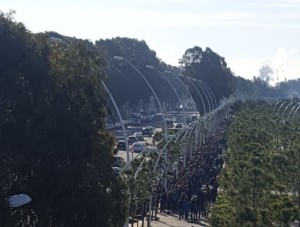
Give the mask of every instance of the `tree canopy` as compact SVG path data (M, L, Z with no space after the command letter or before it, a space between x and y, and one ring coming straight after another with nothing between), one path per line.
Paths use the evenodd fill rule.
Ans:
M299 184L300 180L299 155L299 131L298 126L289 124L276 116L276 113L271 106L264 102L247 102L241 106L241 110L235 113L228 135L228 147L226 155L225 167L219 177L220 189L219 197L212 209L212 215L210 219L212 226L289 226L292 221L299 219Z
M183 75L191 77L200 80L206 83L211 89L217 101L221 100L224 97L229 97L229 95L233 93L234 89L234 77L224 58L220 56L209 48L204 49L203 51L201 47L195 46L195 47L187 49L182 57L179 62L183 69ZM201 102L195 93L195 89L191 88L193 91L195 97L198 101L198 103L202 103ZM200 111L203 112L203 108L204 107L200 106ZM206 107L208 102L204 100ZM206 95L202 92L202 96Z
M139 41L135 39L123 38L118 37L113 39L99 40L96 43L97 47L105 52L108 64L108 85L119 106L125 106L129 109L139 106L140 102L144 103L145 106L149 106L150 98L153 94L144 81L132 67L124 62L115 60L112 58L116 56L124 57L130 62L144 75L151 85L162 103L174 109L179 102L170 85L162 78L160 74L153 70L146 68L146 65L152 65L161 72L165 74L165 72L169 67L159 59L157 57L155 52L149 48L145 41ZM171 77L167 77L177 89L180 95L186 92L176 79Z
M111 224L117 226L124 223L125 208L124 185L113 173L111 169L113 160L112 156L113 138L105 129L104 124L107 113L105 92L100 81L106 79L104 59L89 41L78 40L72 37L68 42L50 42L48 33L38 34L32 34L20 23L14 21L12 13L6 14L0 12L0 126L0 134L1 210L1 226L31 225L46 226L107 226ZM8 206L4 206L6 197L20 193L29 194L33 201L24 208L10 212Z

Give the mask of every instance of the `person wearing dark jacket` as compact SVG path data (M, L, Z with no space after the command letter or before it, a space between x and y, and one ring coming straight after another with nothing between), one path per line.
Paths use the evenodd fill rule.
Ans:
M192 223L195 223L196 222L197 214L196 199L196 197L192 197L190 204L189 204L191 212L191 219Z
M184 196L182 195L179 200L178 199L177 205L179 212L179 220L183 219L183 208Z

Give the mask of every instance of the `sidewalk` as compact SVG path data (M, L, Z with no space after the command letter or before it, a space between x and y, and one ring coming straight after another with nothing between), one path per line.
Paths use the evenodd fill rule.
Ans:
M159 214L158 215L159 219L158 221L154 221L154 219L151 223L151 227L197 227L201 226L201 227L205 226L209 226L208 222L204 219L201 218L196 221L196 223L191 223L189 220L188 222L184 220L179 220L178 215L174 216L175 215Z
M164 214L160 214L161 213L157 214L157 216L159 219L158 221L152 220L151 223L151 227L202 227L209 226L207 220L201 218L196 221L198 222L194 223L188 222L184 220L179 220L178 215L177 216L170 214L171 215ZM147 221L145 218L144 227L147 227ZM139 221L139 227L142 227L142 221ZM136 222L133 226L133 227L137 227L137 223Z

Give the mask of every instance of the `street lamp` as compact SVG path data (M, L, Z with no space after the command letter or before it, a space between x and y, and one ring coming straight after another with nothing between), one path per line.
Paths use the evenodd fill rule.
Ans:
M281 117L283 118L285 113L289 106L290 106L294 103L292 102L288 104L285 108L283 112Z
M125 58L120 56L114 56L115 61L116 60L123 61L130 65L146 83L152 92L159 106L161 113L162 113L163 123L164 124L163 131L165 135L165 141L167 142L168 138L167 140L168 133L167 128L165 115L163 110L162 107L160 100L159 100L157 95L152 87L148 81L142 73L129 61ZM168 159L168 153L166 149L165 154L165 161L167 167ZM166 188L167 184L167 179L166 178L164 183ZM165 174L167 174L167 169L165 169Z
M217 105L215 97L212 91L209 86L204 83L203 81L199 80L197 80L200 86L201 83L201 85L207 93L211 101L211 103L212 109L216 109L217 107Z
M278 115L282 107L285 103L288 103L285 101L283 101L278 110L276 113Z
M127 137L127 135L124 124L123 120L118 107L110 91L104 82L102 80L102 85L103 85L111 100L117 113L119 120L121 123L122 130L125 141L126 150L127 162L128 163L130 161L129 148Z
M196 90L201 100L203 105L204 113L205 115L207 113L203 98L198 88L197 87L189 77L185 77L184 75L180 74L178 75L182 78L187 78L188 80Z
M206 92L206 88L205 90L203 86L202 88L202 85L199 81L199 80L192 78L191 79L197 83L201 89L206 98L208 106L209 112L210 112L212 111L213 103L211 103L210 104L210 100L212 102L212 99L211 98L209 94L208 94ZM209 99L208 96L208 95L209 95ZM212 104L212 108L211 105Z
M186 115L185 113L183 104L181 99L176 89L166 76L161 72L153 66L151 65L146 65L146 68L155 70L158 73L164 78L171 87L172 88L180 103L183 109L184 121L186 127L187 125L186 119Z
M123 61L130 65L146 83L150 89L154 96L159 106L160 110L162 114L163 121L164 127L163 131L165 135L168 135L166 121L165 114L164 114L160 100L159 100L157 95L152 87L148 81L142 73L129 61L125 58L120 56L114 56L113 58L116 60Z
M207 88L207 90L209 90L211 95L212 95L214 101L215 107L216 109L218 105L214 94L209 86L203 81L199 80L201 82L199 83L203 83L201 84Z
M176 76L174 77L178 79L178 80L182 85L188 93L190 97L193 101L194 103L195 109L196 119L197 117L197 110L196 103L192 96L192 95L187 87L179 77L180 76ZM166 71L164 71L170 73L172 72Z
M291 119L291 122L293 122L293 120L297 112L300 107L300 106L299 104L295 111Z
M295 104L289 113L288 117L287 118L288 121L290 118L290 116L293 111L296 107L300 105L300 102L299 102Z

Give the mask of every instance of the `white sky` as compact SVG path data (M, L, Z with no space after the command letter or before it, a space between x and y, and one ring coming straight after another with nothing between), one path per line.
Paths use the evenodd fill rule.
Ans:
M118 37L128 37L146 41L150 48L156 52L158 57L168 64L178 66L178 61L187 49L197 45L203 48L208 47L225 58L229 66L235 74L248 78L259 75L258 71L262 64L268 64L273 68L275 80L291 79L300 77L300 0L175 0L66 0L53 0L47 1L39 0L1 0L0 8L4 13L11 9L16 10L16 20L24 23L31 32L55 31L64 35L93 40Z

